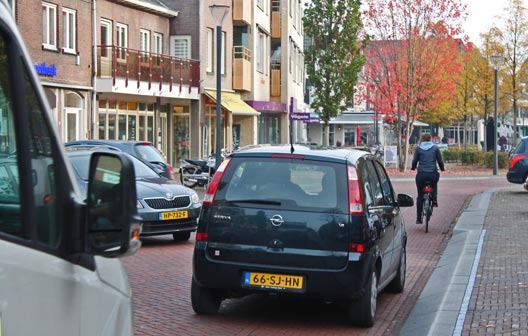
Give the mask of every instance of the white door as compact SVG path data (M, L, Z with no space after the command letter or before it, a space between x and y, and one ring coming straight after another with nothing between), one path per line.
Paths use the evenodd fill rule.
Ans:
M80 117L82 110L77 108L64 108L65 122L64 121L65 138L65 142L72 141L81 140L81 136L80 131L81 127L80 122Z

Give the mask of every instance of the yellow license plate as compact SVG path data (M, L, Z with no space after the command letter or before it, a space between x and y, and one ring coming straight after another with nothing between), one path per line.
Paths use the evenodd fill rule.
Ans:
M189 212L186 210L181 211L163 212L159 214L159 220L168 220L183 219L188 218L188 213Z
M268 288L275 289L283 289L302 290L304 287L304 277L302 276L287 275L281 274L275 274L255 272L244 272L244 285L252 287Z

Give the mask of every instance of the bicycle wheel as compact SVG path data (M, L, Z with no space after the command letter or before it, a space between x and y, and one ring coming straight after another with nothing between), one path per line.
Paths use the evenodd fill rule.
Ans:
M423 208L425 220L425 231L427 234L428 230L428 227L431 214L431 204L429 196L429 194L425 194L427 195L424 195L424 204Z

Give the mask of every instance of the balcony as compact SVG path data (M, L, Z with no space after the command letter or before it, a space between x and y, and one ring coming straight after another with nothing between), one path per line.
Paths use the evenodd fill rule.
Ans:
M199 92L200 68L200 62L196 60L176 58L176 57L114 46L98 46L97 63L98 91L105 91L176 97L195 95Z
M251 25L252 23L252 18L251 16L252 12L252 8L251 1L243 0L233 0L233 21L235 24L238 23L243 23L247 25Z
M271 65L271 71L270 92L270 96L273 97L280 97L281 95L281 63L279 62L272 62Z
M247 48L243 46L233 46L233 89L237 90L241 90L250 91L251 89L253 74L252 76L251 59L251 51Z
M274 38L280 38L281 36L281 18L280 5L280 1L278 0L273 0L271 6L271 37Z

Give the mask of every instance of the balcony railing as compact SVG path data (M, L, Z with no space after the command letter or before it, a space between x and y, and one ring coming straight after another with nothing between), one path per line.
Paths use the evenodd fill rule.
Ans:
M117 79L124 79L126 87L134 85L139 89L142 83L147 83L149 91L157 89L161 91L163 85L168 85L170 92L177 90L181 91L187 85L190 93L193 87L199 87L200 73L200 64L199 60L184 59L171 56L114 46L104 45L98 46L97 76L100 78L112 78L112 85L115 86Z
M233 21L236 22L242 22L248 25L252 24L251 14L252 8L251 2L246 0L234 0L233 3Z
M251 68L251 50L243 46L233 46L233 89L238 90L244 90L249 91L251 90L252 78L253 78Z

